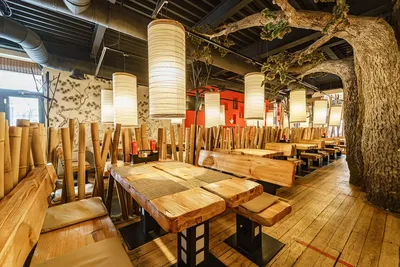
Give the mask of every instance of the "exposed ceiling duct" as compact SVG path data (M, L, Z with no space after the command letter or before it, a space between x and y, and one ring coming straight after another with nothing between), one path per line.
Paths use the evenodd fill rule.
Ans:
M87 9L90 5L91 0L64 0L64 3L73 14L77 14L81 13Z

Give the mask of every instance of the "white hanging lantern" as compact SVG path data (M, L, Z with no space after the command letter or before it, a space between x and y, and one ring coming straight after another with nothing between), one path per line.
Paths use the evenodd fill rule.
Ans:
M331 107L331 108L329 120L329 126L340 126L341 122L342 112L342 107L340 106L335 106Z
M327 112L328 105L328 101L324 100L318 100L314 102L313 124L319 125L323 125L326 124Z
M178 118L175 118L171 119L171 124L183 124L183 119Z
M113 74L113 95L114 117L114 124L120 124L123 126L133 126L138 125L137 102L137 81L136 76L128 73L118 72Z
M111 90L102 89L101 92L101 122L104 123L113 123L114 119L113 99L113 91Z
M220 125L225 126L225 105L220 105Z
M274 126L274 111L270 111L266 113L266 126Z
M186 115L186 82L185 59L186 53L185 46L186 40L184 27L178 21L163 19L159 19L151 22L148 26L148 50L149 72L149 110L150 118L159 119L164 119L179 118L184 119Z
M220 125L220 93L211 92L209 93L205 93L205 125L207 128Z
M307 115L306 114L306 90L304 89L298 89L290 91L290 122L306 122Z
M264 91L264 87L262 83L264 79L264 75L255 71L254 73L249 73L245 75L244 80L245 84L245 88L244 119L247 120L262 120L264 115L263 115L265 108L265 102L264 97L265 93Z
M305 122L301 122L299 125L299 127L304 128L308 128L310 126L309 113L307 110L306 115L306 120Z

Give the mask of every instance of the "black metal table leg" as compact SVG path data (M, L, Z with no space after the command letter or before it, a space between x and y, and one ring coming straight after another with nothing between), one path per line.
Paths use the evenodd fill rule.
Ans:
M228 244L250 260L259 266L266 266L271 259L286 245L279 241L263 233L262 232L262 227L257 223L252 221L247 218L237 214L236 219L236 234L232 235L223 241Z
M209 220L192 227L188 228L181 232L177 234L178 244L177 251L178 262L173 266L185 267L189 267L199 266L203 267L208 266L212 267L225 266L225 265L209 252Z

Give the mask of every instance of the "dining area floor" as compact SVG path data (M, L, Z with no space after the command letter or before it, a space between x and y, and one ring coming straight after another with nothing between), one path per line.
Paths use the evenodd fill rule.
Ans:
M292 207L292 212L282 220L271 227L263 227L263 232L277 239L286 244L278 254L266 266L399 266L400 236L400 216L383 210L374 206L366 200L365 194L358 188L349 184L349 173L346 161L344 157L324 167L296 180L295 187L278 189L278 196L288 201ZM227 266L257 266L223 241L236 232L236 214L228 211L210 221L210 241L209 246L211 253ZM134 266L170 266L176 263L177 240L175 234L167 234L142 246L127 252Z

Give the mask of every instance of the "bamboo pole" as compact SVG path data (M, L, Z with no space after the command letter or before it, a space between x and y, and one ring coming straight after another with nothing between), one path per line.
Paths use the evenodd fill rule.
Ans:
M117 164L118 147L119 145L121 130L121 124L116 124L115 128L114 133L112 144L112 148L111 163L113 164Z
M10 147L9 132L8 120L6 120L5 123L5 132L4 153L4 193L5 197L8 193L10 193L13 188L13 177L11 161Z
M167 159L167 140L166 129L164 126L163 131L163 144L162 142L163 147L162 152L163 150L163 158L164 160Z
M79 138L78 159L78 199L80 200L85 198L85 193L86 169L85 171L86 163L85 157L86 143L86 127L84 123L80 123L79 126Z
M196 148L195 161L195 165L198 166L198 161L202 146L203 146L204 138L203 140L204 131L204 127L202 126L200 126L198 132L196 143Z
M47 162L51 162L54 166L55 162L55 153L57 135L56 137L56 131L54 127L49 127L48 130L48 147L47 158Z
M71 142L70 144L71 138L70 129L68 128L63 128L61 129L62 141L63 150L64 164L64 180L66 191L66 196L67 202L71 202L75 201L74 182L72 168L72 163ZM34 135L35 137L35 133L34 131Z
M69 129L70 141L71 149L70 147L71 152L71 156L74 150L74 142L75 126L75 119L69 119Z
M47 153L46 151L48 150L47 145L47 138L46 129L44 125L45 124L39 124L38 127L39 127L39 131L41 143L42 147L43 157L47 163Z
M171 123L170 127L170 131L171 147L171 158L176 161L178 160L177 157L176 147L175 136L174 126Z
M235 149L240 149L240 127L238 124L235 128L236 133L235 144Z
M147 136L147 128L145 124L142 124L140 129L141 135L142 149L147 150L151 149L150 148L149 143Z
M177 127L178 131L178 139L179 155L179 161L183 162L183 126L182 128L180 124L179 123Z
M189 163L189 159L190 155L189 156L190 150L190 128L186 128L185 131L185 162L188 163Z
M192 124L190 128L190 152L189 163L193 165L194 164L195 150L195 131L196 129L194 124Z
M13 126L9 128L10 147L11 155L11 162L13 178L13 187L14 187L18 184L19 180L19 166L20 162L21 142L22 128Z
M220 137L221 141L220 148L222 149L226 149L227 145L226 147L226 141L227 137L226 132L226 128L224 128L222 129L221 138ZM216 145L215 148L218 148Z
M5 139L5 114L4 112L0 112L0 198L1 200L4 196L4 167Z
M241 149L245 148L245 141L246 127L243 127L242 129L241 140L240 144L240 148L243 148Z
M231 135L229 129L227 129L226 134L226 149L231 150Z
M102 199L104 203L104 186L103 173L104 169L102 167L102 156L100 150L99 131L98 127L98 123L91 123L91 132L93 148L96 172L95 183L97 188L98 189L93 191L93 196L99 195ZM108 130L105 134L105 135L110 132ZM105 145L104 143L103 146Z
M30 123L29 130L29 140L30 148L28 157L29 167L27 173L28 173L32 170L33 170L35 166L34 165L33 154L32 149L33 131L36 126L37 128L37 124L35 123Z
M258 141L257 148L260 149L264 148L263 147L263 142L264 132L264 128L262 127L261 126L259 130Z
M17 119L17 126L22 128L21 139L21 147L19 165L19 181L20 181L27 176L28 170L28 165L29 161L28 160L30 156L30 152L29 131L29 127L30 123L29 120L19 119Z
M122 129L122 142L123 146L124 162L130 162L130 145L129 139L130 141L129 134L129 129Z
M216 134L214 145L215 148L219 148L218 147L220 140L220 136L224 135L223 134L223 132L221 132L225 129L224 128L223 129L221 125L220 127L218 127Z
M158 141L157 139L158 146L159 160L162 160L163 154L163 128L158 128Z
M32 153L34 165L36 167L41 167L45 165L46 164L44 156L42 149L41 137L40 136L39 127L33 127L32 138Z
M136 128L134 129L135 131L135 140L136 140L138 144L139 150L142 150L143 149L142 146L141 133L140 128Z

